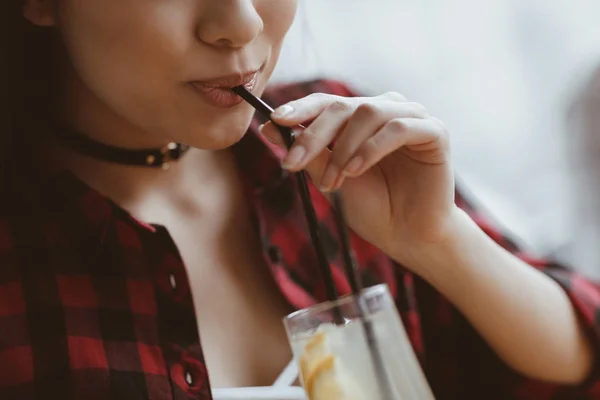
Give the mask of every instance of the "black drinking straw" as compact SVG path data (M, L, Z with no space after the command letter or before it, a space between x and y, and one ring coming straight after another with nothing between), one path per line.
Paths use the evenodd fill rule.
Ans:
M303 171L299 171L295 175L310 233L313 246L315 248L319 270L323 278L324 282L327 299L330 301L338 301L338 295L323 243L321 239L317 216L311 200L306 177ZM239 86L232 89L234 93L240 96L266 118L270 119L270 117L274 110L261 99L256 97L243 86ZM291 128L281 126L273 122L279 130L288 149L294 144L294 134ZM334 320L336 324L343 324L344 320L339 309L335 306L334 311Z
M345 220L341 195L337 191L332 193L331 197L333 205L335 209L336 223L341 240L345 271L350 284L359 320L362 322L362 326L375 370L375 374L382 396L382 400L389 400L393 399L392 394L391 385L385 369L379 345L375 334L373 325L371 320L366 317L368 310L366 302L360 297L363 289L363 286L359 271L351 249L347 225Z
M383 362L378 344L371 321L366 317L367 307L360 297L363 287L362 281L351 249L347 225L345 221L341 195L336 191L331 194L331 199L335 209L336 223L341 242L345 273L349 281L354 299L358 316L363 328L374 366L376 378L384 400L392 400L392 389ZM324 279L328 300L337 301L338 297L328 260L325 254L324 247L320 237L317 218L309 193L306 178L303 172L297 172L296 176L313 244L316 251L320 271ZM243 86L239 86L231 89L241 97L278 128L288 149L294 144L294 135L291 128L280 126L271 120L271 114L275 111L261 99L256 97ZM336 306L333 310L335 322L340 325L345 323L340 309Z
M324 251L320 237L316 215L310 196L304 173L300 172L297 175L299 184L299 188L313 241L313 244L316 249L320 269L324 277L329 300L334 301L338 299L337 293L327 258ZM335 212L337 225L341 239L345 271L351 287L352 293L359 296L362 289L362 282L358 271L355 265L349 243L349 237L342 211L342 201L339 193L335 192L332 195L332 200L334 207L339 211ZM291 128L281 126L272 121L270 116L275 110L261 99L255 96L243 86L239 86L232 89L235 93L241 97L258 111L262 115L270 120L279 130L288 149L294 144L294 135Z

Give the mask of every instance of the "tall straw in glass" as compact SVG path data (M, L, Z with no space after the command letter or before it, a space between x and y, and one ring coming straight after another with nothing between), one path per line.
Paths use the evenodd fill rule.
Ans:
M299 366L301 381L310 400L429 400L434 398L415 356L392 298L386 284L364 289L349 243L348 232L344 217L342 199L337 191L332 194L331 199L336 212L336 223L342 244L345 271L353 293L340 298L337 293L320 234L316 214L310 197L305 173L297 172L296 178L319 267L325 285L328 301L291 314L283 320L295 358ZM242 86L232 89L266 118L270 119L273 109ZM294 135L292 129L275 124L288 148L294 143Z

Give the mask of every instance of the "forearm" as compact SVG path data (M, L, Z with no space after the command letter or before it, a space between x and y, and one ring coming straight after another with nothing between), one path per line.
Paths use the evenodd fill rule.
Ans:
M454 226L452 239L439 246L427 246L417 251L409 268L418 273L455 305L496 352L507 364L522 374L533 378L571 384L580 383L589 373L593 360L591 346L583 331L573 306L564 290L551 278L523 262L502 248L485 235L469 217L460 212L457 217Z

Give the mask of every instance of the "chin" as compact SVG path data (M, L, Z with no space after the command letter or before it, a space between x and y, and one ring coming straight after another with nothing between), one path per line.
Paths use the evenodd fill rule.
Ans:
M252 118L246 118L242 121L234 121L230 120L225 124L218 124L211 126L204 124L198 124L196 129L189 130L185 138L177 139L180 141L192 147L208 150L222 150L230 147L234 145L242 139L248 130Z

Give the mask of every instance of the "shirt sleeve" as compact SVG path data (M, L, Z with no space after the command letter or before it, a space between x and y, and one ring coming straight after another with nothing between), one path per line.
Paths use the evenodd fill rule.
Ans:
M600 398L600 284L584 277L573 270L552 261L533 257L523 252L504 230L490 221L490 219L474 208L461 194L457 192L456 201L458 206L465 210L483 231L498 244L531 266L541 271L556 281L565 291L569 297L592 344L595 352L595 364L590 375L581 386L567 388L555 387L556 393L552 396L543 396L541 392L536 393L536 388L543 388L543 383L524 380L517 389L520 393L532 393L531 399L553 398L570 399L582 396L593 396L591 398ZM548 393L547 386L543 392Z

